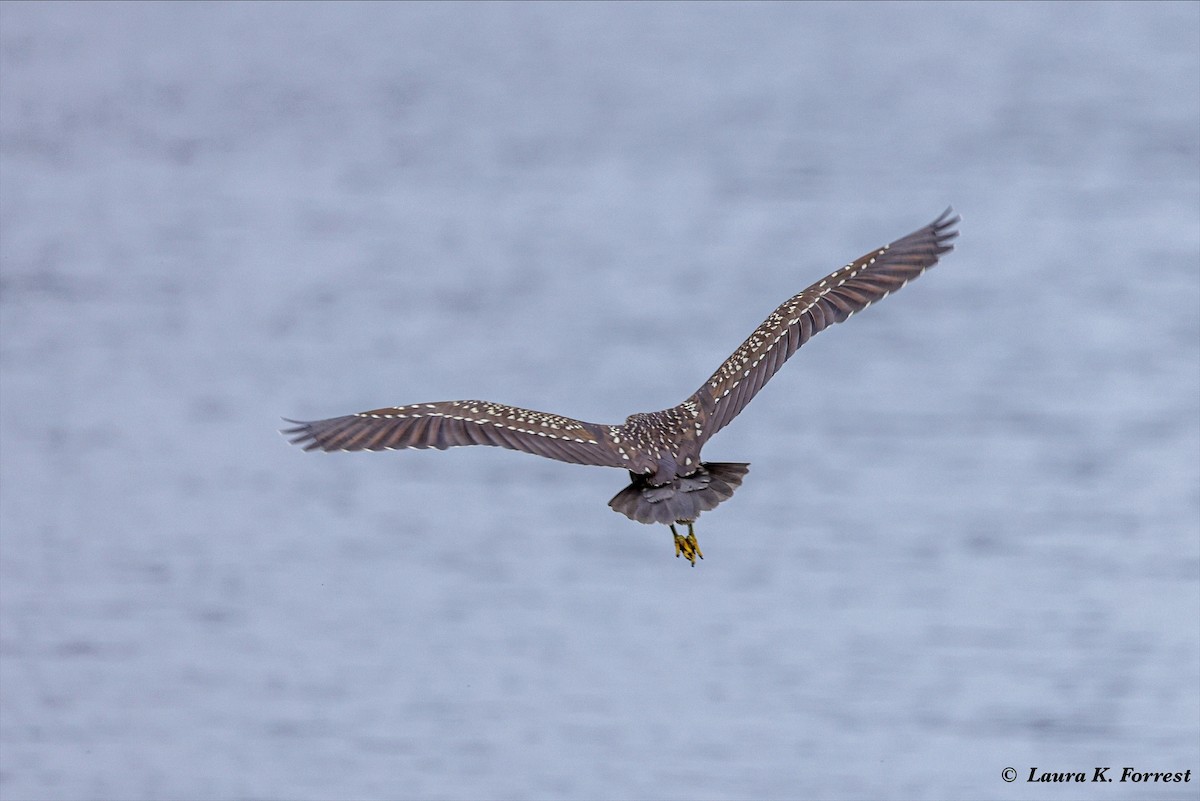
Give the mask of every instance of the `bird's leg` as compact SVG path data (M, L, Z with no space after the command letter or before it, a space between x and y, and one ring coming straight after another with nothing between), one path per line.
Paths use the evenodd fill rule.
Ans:
M693 527L694 521L676 521L682 523L686 522L688 527L688 535L685 537L679 534L675 528L675 524L670 524L670 528L673 533L677 559L681 554L686 558L688 558L694 568L697 557L704 559L695 536Z
M687 541L695 555L703 560L703 554L699 547L697 539L694 533L694 521L688 521L688 534ZM694 567L695 560L693 556L692 561Z

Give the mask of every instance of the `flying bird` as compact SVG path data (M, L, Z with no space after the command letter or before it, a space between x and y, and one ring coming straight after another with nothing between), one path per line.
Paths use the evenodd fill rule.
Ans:
M348 451L488 445L503 447L569 463L626 468L631 483L613 497L608 506L639 523L669 525L674 538L676 557L683 555L694 566L697 557L703 558L693 528L697 518L730 497L742 482L749 464L701 461L701 450L705 443L738 415L787 359L814 335L892 293L937 263L951 249L959 218L950 208L930 224L847 264L780 304L692 395L671 409L629 415L622 425L599 424L482 400L457 400L389 407L311 422L284 419L295 426L281 431L305 450ZM676 524L688 526L686 537L676 529Z

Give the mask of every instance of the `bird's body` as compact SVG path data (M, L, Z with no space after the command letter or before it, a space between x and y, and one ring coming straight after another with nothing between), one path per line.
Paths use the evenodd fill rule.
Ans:
M683 554L694 564L699 552L692 526L697 517L733 495L748 469L747 463L702 463L700 451L709 438L732 420L791 355L812 336L886 296L937 263L942 254L951 250L958 218L949 209L934 222L843 267L781 304L694 394L675 407L660 411L634 414L618 425L597 424L480 400L450 401L391 407L313 422L300 422L283 432L307 450L345 451L490 445L504 447L566 462L623 468L630 472L631 483L610 501L611 508L639 522L669 524L675 537L676 555ZM674 529L675 522L689 526L686 538Z

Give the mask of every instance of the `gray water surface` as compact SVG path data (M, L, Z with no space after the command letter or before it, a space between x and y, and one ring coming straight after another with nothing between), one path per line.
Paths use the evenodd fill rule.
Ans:
M1030 799L1198 798L1200 763L1200 4L29 4L0 4L0 795L4 799ZM307 420L402 403L480 397L608 423L683 400L777 303L852 258L925 224L951 202L964 217L957 251L909 288L807 344L704 456L753 464L744 487L697 525L705 562L676 560L667 530L634 524L604 506L627 476L488 448L376 454L305 454L275 433L282 415ZM1085 771L1104 765L1194 773L1190 784L1033 785L1028 770Z

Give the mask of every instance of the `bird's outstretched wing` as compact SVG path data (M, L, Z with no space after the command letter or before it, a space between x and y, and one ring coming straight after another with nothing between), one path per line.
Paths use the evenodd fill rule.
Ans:
M615 449L609 427L536 411L484 401L460 400L383 408L351 415L310 422L286 420L296 426L282 431L295 444L301 445L307 450L342 451L430 448L444 449L455 446L476 445L500 446L570 463L619 467L628 462Z
M736 416L794 352L814 335L886 296L937 263L941 255L952 249L951 240L958 235L954 227L961 219L948 208L941 216L928 225L884 247L875 250L846 265L781 304L690 398L704 410L706 420L698 436L701 444L726 425Z

